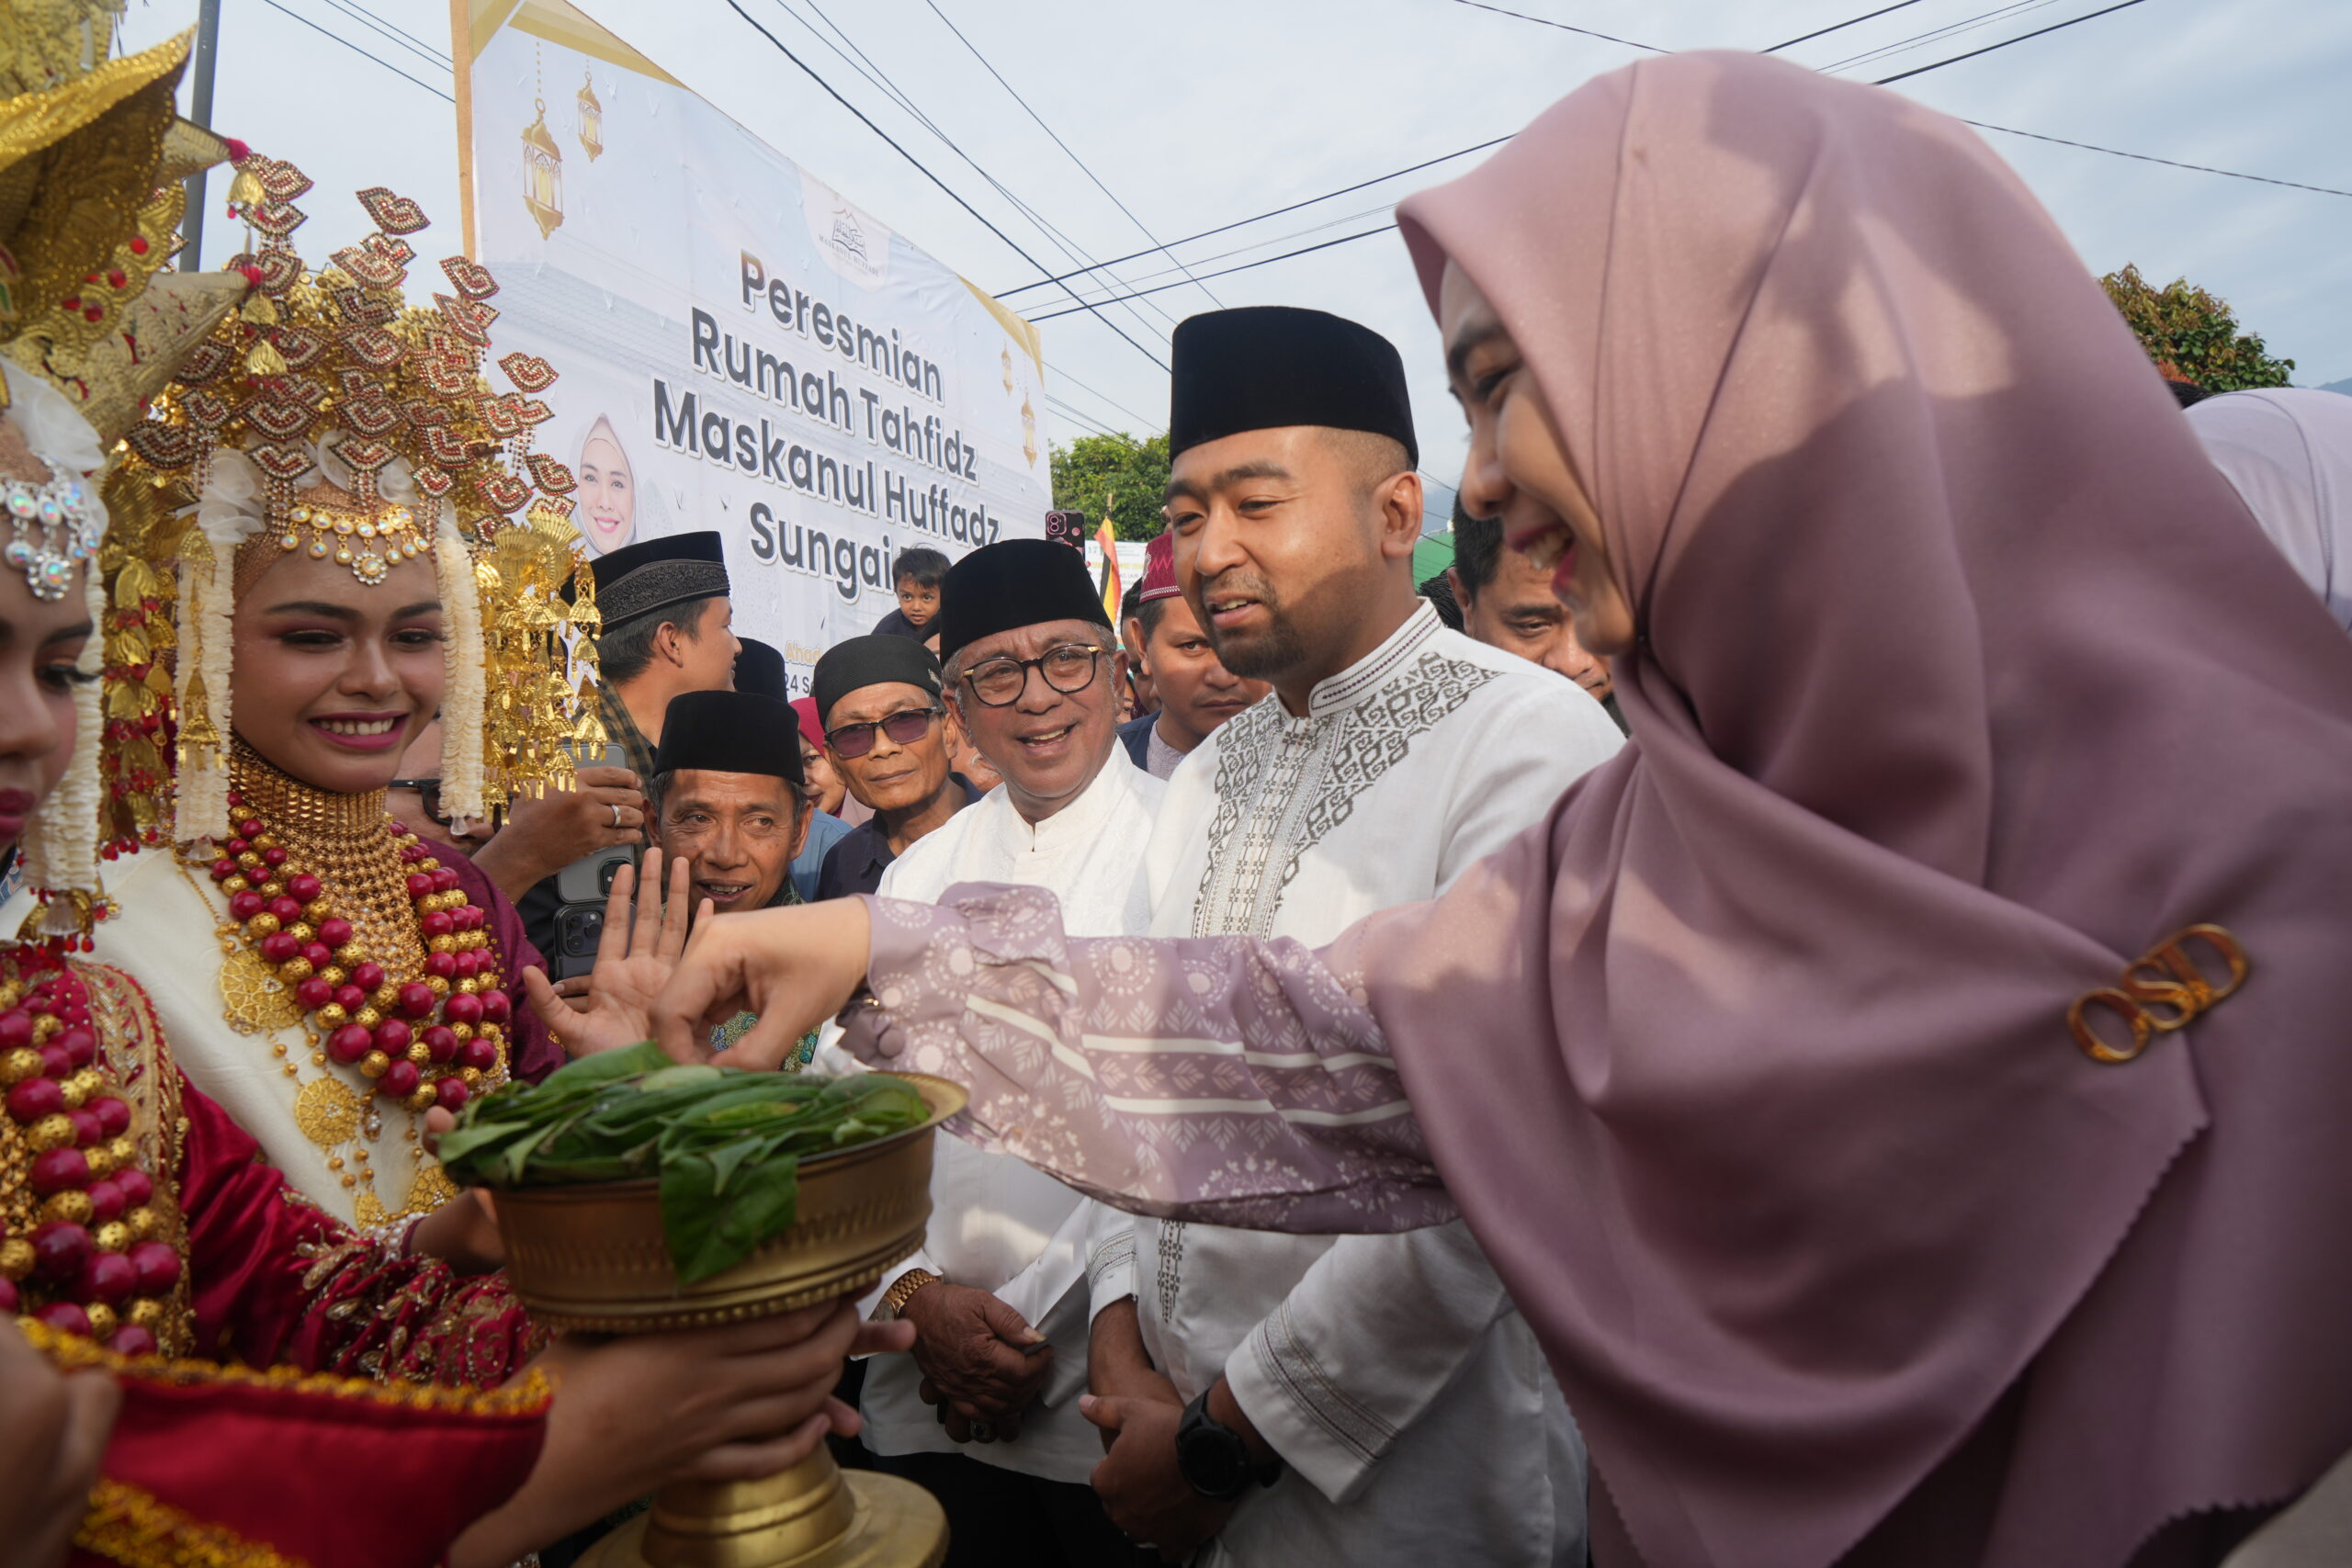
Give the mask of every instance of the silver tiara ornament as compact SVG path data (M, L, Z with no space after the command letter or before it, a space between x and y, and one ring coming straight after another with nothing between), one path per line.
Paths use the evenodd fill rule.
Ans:
M59 464L44 457L54 477L42 484L14 478L0 479L0 507L6 510L10 536L0 550L7 564L23 572L32 594L43 601L58 601L73 587L76 570L96 554L103 536L107 514L96 491Z

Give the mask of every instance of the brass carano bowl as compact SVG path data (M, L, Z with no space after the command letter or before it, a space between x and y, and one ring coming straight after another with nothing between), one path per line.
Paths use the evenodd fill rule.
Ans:
M870 1291L921 1245L930 1213L929 1191L936 1126L967 1101L963 1087L924 1075L897 1073L922 1093L932 1113L922 1126L799 1162L796 1224L735 1267L691 1285L677 1280L662 1234L656 1184L648 1181L501 1190L495 1202L513 1290L537 1321L561 1330L628 1333L700 1327L780 1313ZM652 1509L605 1539L582 1560L582 1568L935 1568L946 1552L946 1522L937 1503L913 1483L875 1472L842 1473L821 1445L808 1459L778 1475L740 1483L673 1483L657 1493Z

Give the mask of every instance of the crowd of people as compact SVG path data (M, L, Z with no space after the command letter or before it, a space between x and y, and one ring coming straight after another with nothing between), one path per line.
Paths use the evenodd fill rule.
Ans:
M1257 306L1192 317L1173 333L1166 523L1118 615L1063 539L904 552L882 623L824 651L798 698L776 648L738 634L720 533L644 536L586 562L561 544L571 474L528 451L532 385L486 394L481 268L455 259L435 311L402 307L413 208L366 192L379 231L314 272L290 246L300 173L174 118L186 41L112 61L72 6L11 15L0 121L6 567L0 574L0 822L20 933L0 960L0 1562L488 1565L570 1562L659 1484L771 1474L815 1450L920 1483L947 1512L950 1564L2113 1565L2320 1563L2352 1520L2352 1268L2324 1238L2352 1182L2334 1119L2352 1090L2332 1026L2352 869L2352 592L2339 580L2352 403L2326 392L2230 393L2182 410L2047 219L1968 130L1888 95L1747 55L1672 56L1588 84L1474 173L1399 209L1470 434L1447 574L1415 583L1425 499L1404 360L1378 333L1319 310ZM653 1035L679 1059L834 1075L905 1066L971 1085L971 1109L937 1145L926 1236L867 1296L724 1327L604 1339L547 1333L507 1290L495 1214L442 1172L433 1140L474 1097ZM228 160L254 248L224 276L167 272L183 174Z

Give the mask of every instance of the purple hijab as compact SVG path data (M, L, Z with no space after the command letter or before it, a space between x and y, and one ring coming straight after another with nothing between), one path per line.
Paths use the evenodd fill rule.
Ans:
M2256 531L2096 284L2017 178L1962 125L1893 95L1750 56L1696 53L1640 63L1580 88L1470 175L1405 202L1399 216L1432 303L1448 257L1477 282L1523 350L1600 517L1643 637L1616 673L1634 742L1441 903L1375 916L1328 955L1378 1016L1444 1179L1545 1345L1631 1540L1651 1563L1812 1568L1857 1548L1855 1561L2114 1565L2177 1516L2289 1497L2352 1444L2352 644ZM2194 922L2225 926L2253 963L2245 988L2124 1063L2097 1062L2069 1034L2069 1006Z

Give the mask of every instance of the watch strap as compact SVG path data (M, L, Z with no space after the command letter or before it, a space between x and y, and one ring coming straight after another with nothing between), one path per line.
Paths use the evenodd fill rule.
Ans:
M1236 1430L1218 1420L1208 1411L1209 1390L1204 1390L1185 1407L1177 1433L1179 1471L1198 1494L1215 1500L1228 1500L1238 1495L1252 1483L1269 1487L1279 1478L1283 1466L1278 1457L1261 1463L1251 1456L1246 1439ZM1214 1490L1202 1484L1185 1462L1187 1449L1195 1449L1204 1442L1213 1443L1229 1453L1237 1480L1229 1490Z
M886 1291L871 1315L872 1321L890 1321L899 1317L907 1301L918 1291L929 1284L942 1281L944 1277L927 1269L912 1269L900 1275Z

